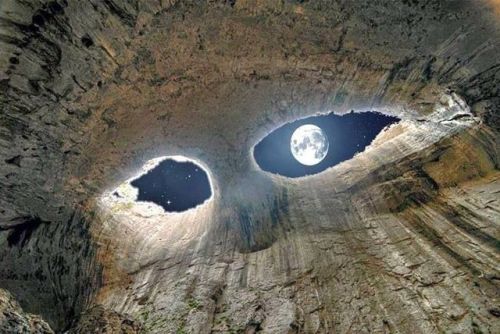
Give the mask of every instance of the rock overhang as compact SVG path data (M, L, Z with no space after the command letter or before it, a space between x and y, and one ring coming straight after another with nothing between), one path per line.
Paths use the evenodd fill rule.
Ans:
M494 234L482 215L469 216L466 222L453 217L453 212L468 215L454 200L463 204L468 190L478 199L492 190L483 184L480 193L461 187L447 205L442 205L444 193L472 178L487 182L498 165L498 99L494 100L497 80L498 20L483 1L431 2L424 9L409 2L396 7L392 1L374 1L367 5L355 3L343 7L340 2L271 2L235 1L234 6L217 3L191 6L192 2L123 2L115 0L93 6L90 2L69 1L62 11L53 12L42 1L32 8L15 1L1 2L0 11L10 10L2 32L13 39L2 39L1 85L7 111L2 117L2 158L20 163L6 164L1 217L9 220L32 215L52 223L42 226L26 244L34 254L44 254L38 273L51 278L53 258L61 262L59 244L67 250L90 239L105 246L94 264L60 266L93 277L101 264L105 267L102 281L91 286L103 285L99 300L109 307L141 315L141 308L160 318L184 313L184 292L194 290L206 309L216 308L204 294L213 286L194 283L198 276L212 280L217 301L225 300L235 319L242 318L232 300L260 300L271 309L268 320L258 323L268 331L294 315L294 302L273 296L273 287L314 286L316 279L328 286L329 268L356 257L334 274L341 278L328 288L350 301L349 291L372 291L373 287L349 285L342 275L356 273L355 265L370 264L360 250L367 249L379 259L391 259L387 265L377 261L377 271L393 276L410 275L417 281L435 274L432 269L451 262L445 269L454 273L457 260L465 272L421 283L437 297L448 282L480 279L469 272L490 272L491 258L488 247L478 246L470 255L462 245L462 231L473 238L485 236L464 225L478 220L482 229ZM251 163L251 147L262 133L290 120L320 111L383 110L408 115L404 127L385 132L368 152L343 167L316 178L290 183L261 174ZM221 197L185 219L173 222L171 230L118 228L107 215L92 216L92 204L103 190L126 179L148 159L180 153L204 161L220 184ZM63 279L33 284L29 272L21 273L28 281L18 281L17 297L26 305L24 286L45 290L49 298L32 297L30 311L43 312L52 322L62 326L72 308L67 303L83 293ZM397 291L420 289L412 285L402 289L387 278L396 288L383 291L392 298L384 311L392 314L386 325L432 332L432 323L396 321L408 306L400 307ZM469 313L446 315L434 320L458 331L476 320L484 330L489 320L466 306L459 297L454 303ZM454 92L468 103L474 114L448 113L448 97ZM432 266L413 262L422 252L406 258L388 250L394 248L412 253L413 247L397 248L410 242L422 248ZM171 318L172 333L185 323L193 330L203 309L195 308L182 324ZM335 310L334 301L322 300L329 314L357 313L350 303ZM87 211L92 233L86 236L83 221L73 218L75 206ZM33 263L27 252L10 252L1 257L5 264L13 259ZM304 320L307 329L324 317L314 306ZM486 307L462 281L457 283L475 306ZM381 279L366 265L362 271L371 283ZM430 315L413 304L410 308L424 320ZM437 223L427 227L420 217L431 217ZM121 298L124 287L130 287L131 298ZM388 166L383 160L390 156L401 157ZM60 311L48 311L42 303L58 306ZM85 246L90 251L80 258L92 258L93 246ZM257 297L248 287L262 292L267 297ZM41 9L45 12L43 28L38 17ZM153 295L158 298L147 305L142 301ZM58 286L53 298L47 286ZM374 328L386 318L367 324ZM432 251L424 241L428 237L433 244ZM223 322L220 310L212 315ZM437 113L440 103L447 113ZM19 37L29 44L19 46Z

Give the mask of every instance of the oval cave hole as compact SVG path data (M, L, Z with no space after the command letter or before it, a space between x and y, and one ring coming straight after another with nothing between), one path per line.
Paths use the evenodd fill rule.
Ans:
M153 168L134 180L130 182L131 186L138 189L137 201L152 202L162 207L166 212L181 212L195 207L203 203L212 196L212 190L208 175L202 167L189 160L183 160L171 158L166 158Z
M90 36L86 34L87 35L82 36L81 39L82 44L87 48L88 48L94 45L94 43Z
M399 121L399 118L376 112L353 112L343 115L339 115L332 113L313 116L287 123L271 132L256 145L253 152L255 160L262 170L292 178L316 174L351 158L365 149L384 128ZM321 160L313 165L306 165L299 162L292 152L291 141L299 128L306 128L311 125L320 128L326 145L320 141L316 148L326 147L327 153L322 155Z
M43 10L38 10L32 17L32 24L39 27L44 27L46 20L50 14Z

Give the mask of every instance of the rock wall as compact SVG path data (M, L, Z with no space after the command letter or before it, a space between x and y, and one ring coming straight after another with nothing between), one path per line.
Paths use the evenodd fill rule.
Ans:
M38 316L24 313L20 306L10 293L2 289L0 292L0 331L3 333L25 333L48 334L52 334L54 333L48 324Z
M23 222L10 229L0 229L0 265L1 271L0 286L14 294L17 300L27 312L41 314L45 320L49 322L54 329L61 330L71 325L88 304L90 298L101 282L101 266L95 261L96 245L91 239L87 224L81 213L75 212L67 222L44 221L37 217L25 217Z
M500 33L495 0L329 1L237 1L69 0L45 1L4 0L0 4L0 288L9 290L27 312L39 314L56 330L118 332L185 333L294 333L433 332L496 333L500 328L498 299L499 261L499 119ZM338 113L371 110L397 115L403 122L383 132L365 152L318 175L292 180L262 172L252 159L252 148L265 134L289 120L331 110ZM108 192L136 173L149 158L178 153L199 160L211 173L215 197L199 208L177 215L145 211L137 205L114 206L105 199Z

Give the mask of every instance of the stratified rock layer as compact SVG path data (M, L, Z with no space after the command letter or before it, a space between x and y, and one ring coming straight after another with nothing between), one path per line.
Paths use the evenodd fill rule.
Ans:
M17 302L7 291L0 289L0 333L9 334L27 333L46 334L52 334L54 333L48 324L38 316L24 313L23 311Z
M82 313L78 323L69 332L69 334L103 333L101 334L114 333L133 334L141 332L141 326L138 322L112 311L106 310L102 305L98 305L94 306Z
M39 1L4 0L0 4L0 285L10 291L26 311L40 315L57 331L117 333L142 331L150 333L366 333L370 332L453 333L498 333L500 328L499 289L499 113L500 39L498 2L492 0L422 1L264 1L242 0L231 1L75 0ZM316 175L292 180L260 171L252 157L252 147L271 130L290 120L329 110L339 113L373 110L399 116L403 121L380 134L368 149L352 159ZM149 204L111 201L108 193L135 174L147 160L166 155L183 155L197 160L210 172L215 196L200 207L181 214L167 214ZM20 314L20 325L30 321Z

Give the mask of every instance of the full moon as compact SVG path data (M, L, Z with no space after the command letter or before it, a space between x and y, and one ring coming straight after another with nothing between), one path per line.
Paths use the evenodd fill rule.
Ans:
M292 135L290 143L291 151L296 160L303 165L312 166L321 162L325 157L329 148L329 143L327 138L322 129L317 126L311 124L307 124L297 128Z

